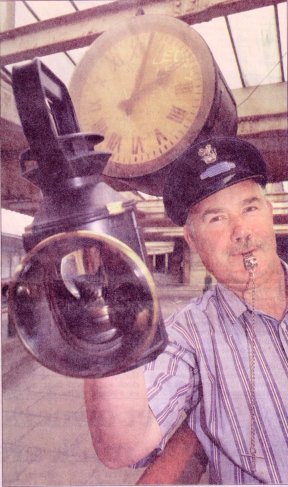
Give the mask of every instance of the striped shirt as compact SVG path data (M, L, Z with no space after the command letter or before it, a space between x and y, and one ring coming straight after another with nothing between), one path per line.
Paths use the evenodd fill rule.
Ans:
M171 317L167 323L169 342L164 352L153 362L146 365L145 378L148 390L149 404L160 426L164 437L159 449L163 449L183 413L187 414L190 426L197 435L207 455L209 462L210 484L255 484L262 483L275 484L288 483L288 313L279 321L261 312L256 311L254 324L256 337L255 386L256 408L255 412L256 472L252 474L250 451L251 433L250 394L250 374L247 335L251 326L253 313L250 307L233 293L219 284L202 296L193 300L182 310ZM145 464L140 462L138 466Z

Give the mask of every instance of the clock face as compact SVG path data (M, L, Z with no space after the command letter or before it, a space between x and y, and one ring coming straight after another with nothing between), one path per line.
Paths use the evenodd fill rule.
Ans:
M106 32L93 43L76 69L70 87L71 95L82 131L94 132L104 136L104 141L96 148L110 153L111 155L103 174L115 177L137 177L156 171L174 160L195 140L206 120L213 100L215 80L213 59L208 48L200 36L183 22L170 17L142 15L128 20Z

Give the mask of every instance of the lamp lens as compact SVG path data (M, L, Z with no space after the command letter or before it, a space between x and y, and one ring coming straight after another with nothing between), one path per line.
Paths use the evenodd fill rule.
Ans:
M106 236L88 236L80 231L51 237L37 246L26 257L14 283L11 300L16 327L23 342L36 358L45 365L67 375L85 375L93 371L93 375L103 375L102 369L118 369L141 353L153 339L158 318L158 310L149 278L149 272L145 265L133 251L114 238ZM100 367L101 373L95 373L95 368Z

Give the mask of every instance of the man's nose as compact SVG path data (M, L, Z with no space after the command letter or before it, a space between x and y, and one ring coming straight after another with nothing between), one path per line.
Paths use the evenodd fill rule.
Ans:
M238 244L246 242L250 240L252 235L252 231L240 218L236 218L238 219L233 220L232 224L231 233L231 238L232 242Z

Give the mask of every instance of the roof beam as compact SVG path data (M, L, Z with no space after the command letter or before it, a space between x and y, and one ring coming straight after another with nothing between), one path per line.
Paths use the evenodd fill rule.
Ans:
M276 26L277 36L277 40L279 55L280 62L281 76L282 81L285 81L284 69L283 62L283 54L282 54L280 33L279 18L278 11L276 5L274 5L274 10Z
M284 0L164 0L121 0L80 11L17 28L0 33L1 66L14 63L41 56L90 45L102 32L110 28L117 22L136 15L138 8L142 8L146 14L163 14L176 17L190 24L208 21L214 18L270 5L282 4Z

